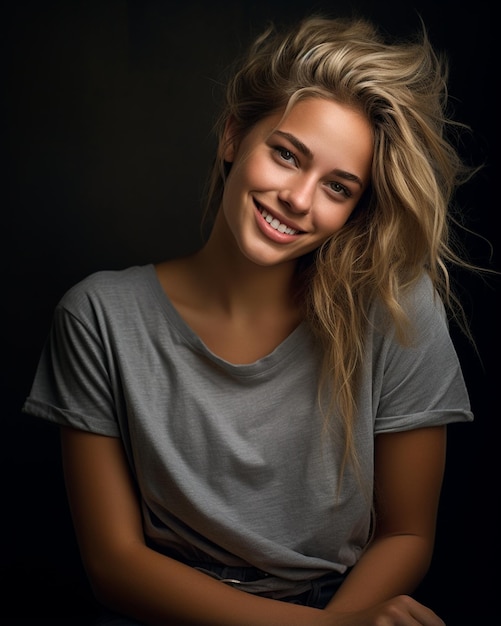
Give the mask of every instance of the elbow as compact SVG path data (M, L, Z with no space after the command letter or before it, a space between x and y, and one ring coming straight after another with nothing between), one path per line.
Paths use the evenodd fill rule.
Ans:
M124 584L123 575L126 570L121 564L114 559L104 555L91 559L84 559L84 566L92 593L97 602L107 608L115 610L119 610L123 603L121 599L124 595Z
M434 550L434 542L431 536L404 532L402 533L393 533L379 536L373 540L371 551L374 547L379 554L384 553L385 562L394 564L395 569L412 573L408 578L408 589L412 590L418 585L428 572L431 566Z
M149 561L145 559L145 546L140 542L133 541L110 547L106 550L93 550L92 555L84 560L84 565L93 595L98 602L109 609L128 614L135 611L137 602L142 605L141 596L149 596L152 585L145 583L149 578L147 573Z
M109 564L96 562L91 564L87 560L84 564L87 577L93 596L99 604L111 609L116 608L113 590L116 585L114 581L113 569Z

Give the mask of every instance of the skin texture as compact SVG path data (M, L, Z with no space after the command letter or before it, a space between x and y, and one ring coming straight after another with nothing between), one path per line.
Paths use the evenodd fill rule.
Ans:
M120 440L62 427L63 462L68 495L82 557L96 596L109 607L152 625L243 626L443 626L443 622L430 610L409 597L428 569L433 549L436 516L445 459L445 428L437 427L377 436L375 458L377 524L374 539L325 611L257 597L235 589L148 548L144 540L138 496ZM359 113L330 100L310 99L299 102L284 121L280 112L256 125L243 139L234 140L231 121L227 128L224 157L233 164L215 225L207 244L192 256L157 265L159 281L181 315L212 351L233 363L249 363L269 353L298 325L302 313L292 297L294 269L297 257L315 248L346 222L368 183L372 156L372 134L368 123ZM260 215L264 206L270 215L298 233L277 233Z

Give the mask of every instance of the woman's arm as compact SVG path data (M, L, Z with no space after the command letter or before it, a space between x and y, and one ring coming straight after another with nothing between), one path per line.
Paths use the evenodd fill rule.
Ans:
M374 538L327 608L330 612L349 612L370 607L394 597L413 592L426 573L430 564L434 545L437 510L443 477L446 449L446 427L425 428L403 432L377 435L375 453L376 521ZM403 600L412 606L414 602L409 599Z
M83 561L96 597L104 604L117 611L152 625L241 626L327 626L332 623L324 611L263 598L235 589L183 564L151 550L144 542L140 509L134 486L120 440L62 427L62 442L63 464L69 501L77 537Z
M329 612L256 596L230 587L196 570L152 550L145 545L139 503L120 440L62 427L63 463L68 496L76 533L84 565L96 596L102 603L119 612L155 626L376 626L382 617L386 626L443 626L443 622L430 610L408 597L399 597L381 602L381 598L389 598L393 589L401 590L395 571L406 567L397 568L387 565L387 558L401 559L399 546L384 548L384 533L379 535L373 546L343 585L340 602L332 601ZM382 585L373 585L380 578L387 581Z

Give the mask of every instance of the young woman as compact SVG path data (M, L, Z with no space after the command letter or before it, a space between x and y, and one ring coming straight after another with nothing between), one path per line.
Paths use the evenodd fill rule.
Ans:
M107 624L244 626L441 626L442 619L410 596L430 566L445 457L447 423L472 420L460 366L449 336L444 304L455 314L447 267L459 261L448 245L448 207L452 194L467 172L446 136L445 69L425 37L405 43L388 43L365 21L310 18L288 32L267 31L256 41L229 83L220 123L218 155L207 200L214 217L207 243L193 255L164 263L96 273L72 288L59 303L25 411L60 424L68 495L82 558L97 598L113 612Z

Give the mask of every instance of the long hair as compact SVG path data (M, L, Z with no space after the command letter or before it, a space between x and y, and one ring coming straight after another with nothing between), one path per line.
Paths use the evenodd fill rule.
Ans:
M315 252L299 262L298 275L303 291L306 315L326 350L322 381L332 391L328 414L335 408L342 421L346 443L345 463L348 458L357 463L352 444L358 382L370 305L377 299L386 308L401 342L409 340L408 322L402 302L403 293L427 271L439 295L453 309L456 301L450 289L448 265L461 262L450 244L449 208L454 191L471 173L463 163L448 136L448 130L458 128L447 116L447 63L433 49L424 29L415 37L402 41L386 41L374 25L362 19L330 19L312 16L282 34L271 27L255 41L227 86L224 108L219 121L220 143L227 120L231 118L236 138L241 137L266 116L278 111L287 112L298 99L308 97L327 97L361 111L370 122L374 137L374 154L370 186L347 223ZM215 164L210 181L208 199L212 210L219 208L225 180L225 165L220 158Z

